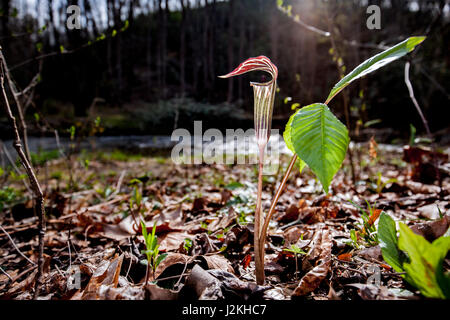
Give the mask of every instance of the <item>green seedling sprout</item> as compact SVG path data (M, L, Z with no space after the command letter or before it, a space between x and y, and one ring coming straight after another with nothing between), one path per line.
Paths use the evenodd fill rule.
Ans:
M167 253L159 254L159 246L157 242L157 236L155 235L156 229L156 222L154 223L153 228L151 234L148 234L147 229L145 224L141 219L142 234L145 240L146 249L141 252L146 255L147 259L147 267L145 285L148 285L149 273L150 269L152 272L153 281L155 279L155 275L156 269L161 262L167 257Z

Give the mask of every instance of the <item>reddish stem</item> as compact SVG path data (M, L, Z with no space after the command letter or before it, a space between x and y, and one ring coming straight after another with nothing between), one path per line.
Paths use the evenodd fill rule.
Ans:
M259 155L259 161L258 182L257 199L255 212L254 229L254 244L256 275L256 281L258 285L263 285L265 280L264 269L264 247L261 247L260 236L261 232L262 198L262 189L263 181L262 177L263 173L264 155L264 148L260 146Z

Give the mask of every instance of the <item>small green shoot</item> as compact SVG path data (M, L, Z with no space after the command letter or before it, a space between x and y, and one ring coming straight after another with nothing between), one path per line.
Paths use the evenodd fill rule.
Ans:
M289 248L287 249L282 249L285 251L293 253L295 257L296 268L295 275L297 281L298 269L298 256L300 255L304 255L307 253L294 244ZM303 240L303 234L301 239Z
M383 211L371 206L369 202L366 199L367 208L368 212L350 200L351 204L360 210L363 223L357 223L358 230L350 230L350 236L352 241L352 245L357 249L361 248L363 246L367 246L369 247L378 245L379 241L377 231L375 227L375 223L378 218Z
M161 262L167 257L167 253L159 255L159 246L157 242L157 236L155 235L156 227L156 222L154 223L153 228L151 234L148 234L147 229L145 224L141 219L142 234L145 240L146 249L141 252L146 255L147 259L147 272L145 284L147 285L148 281L149 273L149 268L151 268L153 276L153 280L155 277L155 273L156 269Z

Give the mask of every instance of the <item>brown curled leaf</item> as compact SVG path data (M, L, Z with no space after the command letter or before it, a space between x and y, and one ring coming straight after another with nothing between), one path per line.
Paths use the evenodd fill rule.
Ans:
M323 279L327 276L330 269L331 262L331 258L332 240L330 234L328 230L322 230L320 236L320 241L317 241L314 249L320 248L320 252L318 261L316 266L311 270L301 279L299 284L294 291L293 296L303 296L315 290L320 284Z

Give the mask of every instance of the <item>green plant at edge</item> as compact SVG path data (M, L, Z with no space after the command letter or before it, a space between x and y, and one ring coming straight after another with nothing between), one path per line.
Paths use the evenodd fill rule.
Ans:
M382 213L379 220L378 233L383 259L397 272L405 273L402 277L411 285L420 290L421 294L429 298L446 299L450 299L450 273L444 273L443 266L443 262L450 249L450 239L449 232L430 243L423 237L416 234L403 223L399 222L398 237L397 232L396 223L389 215Z

